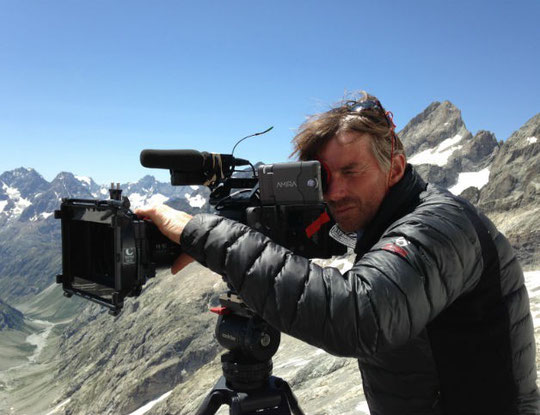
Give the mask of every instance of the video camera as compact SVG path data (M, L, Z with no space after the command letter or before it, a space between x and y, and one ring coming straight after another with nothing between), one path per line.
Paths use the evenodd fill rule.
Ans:
M205 185L211 190L210 202L218 214L245 224L269 237L275 242L306 258L324 258L345 253L346 248L328 236L332 223L322 199L325 176L318 161L280 163L259 166L257 170L249 161L224 154L201 152L194 150L142 150L140 158L143 167L170 169L171 185ZM180 247L163 236L150 220L138 218L130 209L128 197L122 197L119 185L111 185L109 200L63 199L60 210L55 211L55 219L61 219L63 274L57 276L57 283L61 283L66 297L74 294L108 307L114 316L122 309L125 297L139 295L147 279L154 277L157 268L170 266L181 251ZM238 166L251 166L248 170L238 171Z

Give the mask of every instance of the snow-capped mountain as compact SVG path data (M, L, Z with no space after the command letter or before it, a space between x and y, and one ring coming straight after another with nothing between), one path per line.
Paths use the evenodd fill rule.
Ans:
M482 130L473 135L467 129L461 117L461 113L451 102L433 103L420 114L410 121L404 129L398 133L404 144L409 161L427 181L447 188L456 195L461 195L481 208L509 239L516 250L523 266L530 269L537 269L540 265L538 254L540 250L540 228L536 219L540 212L537 201L540 187L538 176L540 169L540 114L536 115L505 141L498 142L493 133Z
M36 195L44 191L48 188L48 184L42 176L33 169L20 168L10 171L4 172L0 177L0 224L5 222L9 217L19 217L25 209L32 205L32 199L35 199Z
M55 210L59 208L62 198L109 199L109 186L98 185L90 177L78 176L68 172L61 172L49 183L37 172L30 168L19 168L14 170L5 172L0 176L0 226L15 222L33 222L46 220L52 216ZM205 186L184 186L174 187L169 184L159 182L152 176L145 176L137 182L119 185L123 191L123 195L129 198L133 209L145 205L157 203L165 203L174 205L190 212L209 211L210 208L207 203L209 191Z
M486 184L489 177L490 165L498 151L500 146L493 133L486 131L479 131L473 136L467 129L461 117L461 112L451 103L446 101L442 103L437 102L433 103L407 124L403 130L398 133L404 144L408 158L408 162L416 166L417 171L428 181L450 189L454 194L460 194L467 186L476 185L479 189Z

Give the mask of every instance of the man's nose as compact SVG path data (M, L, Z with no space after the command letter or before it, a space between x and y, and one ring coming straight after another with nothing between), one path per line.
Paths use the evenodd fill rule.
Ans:
M332 177L332 180L329 181L327 185L326 192L324 193L324 197L326 201L334 202L342 199L345 195L345 187L343 181L336 177Z

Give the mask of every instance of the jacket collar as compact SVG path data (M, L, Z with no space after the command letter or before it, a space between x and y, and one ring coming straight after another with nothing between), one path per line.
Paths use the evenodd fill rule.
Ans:
M401 217L413 210L419 201L419 194L426 189L426 184L410 164L407 164L405 172L401 180L392 187L384 199L376 215L370 224L365 228L361 238L357 242L355 250L356 254L361 255L365 254L380 238L384 232L390 225Z

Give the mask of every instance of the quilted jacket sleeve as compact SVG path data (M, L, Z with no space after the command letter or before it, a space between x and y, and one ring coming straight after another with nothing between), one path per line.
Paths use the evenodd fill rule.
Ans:
M205 214L195 216L188 224L181 237L182 248L203 265L226 278L249 306L277 329L336 355L354 357L369 355L401 345L422 331L428 322L460 295L474 286L483 270L479 242L473 227L456 206L442 206L435 210L427 209L405 217L388 229L379 242L344 274L332 267L323 268L274 243L267 237L241 224L218 216ZM395 244L399 238L399 250Z

